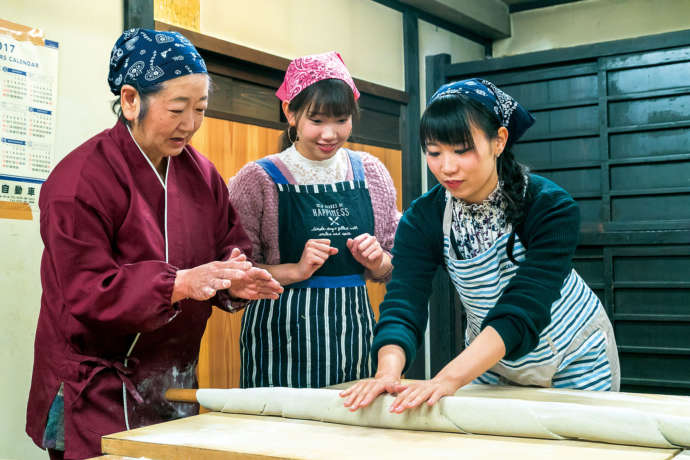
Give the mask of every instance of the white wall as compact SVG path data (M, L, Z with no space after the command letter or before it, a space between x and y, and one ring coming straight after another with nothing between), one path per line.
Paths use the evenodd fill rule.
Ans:
M426 93L426 74L425 57L431 55L443 53L449 54L452 63L464 62L483 59L485 53L484 46L465 38L421 20L418 21L419 43L420 65L420 88L421 106L423 110L426 105L427 96Z
M319 53L332 50L340 52L351 74L355 77L397 89L404 90L402 13L370 0L266 0L234 1L229 8L227 0L200 0L200 28L202 33L269 53L290 59L303 55Z
M1 19L45 30L47 38L59 42L59 75L55 151L56 159L60 159L77 146L96 133L111 126L116 121L109 108L110 95L106 81L110 49L121 32L123 25L123 0L100 0L92 1L70 0L2 0L0 15ZM24 431L26 405L32 369L34 335L40 304L41 287L39 273L40 259L43 248L39 233L38 216L35 212L32 221L0 219L0 345L0 410L0 458L28 460L47 458L47 454L35 446Z
M588 0L511 14L512 37L494 42L493 55L497 57L557 48L574 46L688 29L690 25L690 0Z
M426 95L426 70L425 57L432 55L443 53L449 54L452 63L470 61L483 59L485 54L484 46L473 41L466 39L446 30L424 21L419 20L418 23L420 70L420 107L423 113L426 106L427 99L432 95ZM427 169L426 162L422 160L422 190L427 191Z

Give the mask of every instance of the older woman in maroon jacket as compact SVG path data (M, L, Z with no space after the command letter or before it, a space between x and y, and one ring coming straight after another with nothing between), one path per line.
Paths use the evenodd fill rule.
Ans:
M163 396L167 387L197 387L195 369L202 335L213 304L229 311L242 307L244 299L277 298L282 289L267 271L255 267L247 260L252 247L228 198L227 188L214 166L187 143L201 124L207 104L209 80L204 63L191 43L180 34L132 28L120 37L111 54L109 81L112 92L118 96L120 118L116 125L90 139L61 160L43 187L40 199L42 237L45 245L41 269L43 295L35 342L34 370L27 412L27 432L40 447L48 448L52 458L81 458L99 455L101 435L194 414L198 406L167 402Z

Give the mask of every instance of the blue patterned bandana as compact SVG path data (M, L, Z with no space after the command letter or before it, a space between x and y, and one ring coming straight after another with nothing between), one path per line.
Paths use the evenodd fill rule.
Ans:
M123 85L130 84L141 88L149 86L182 76L195 73L207 73L205 62L191 42L181 34L177 32L157 31L137 28L125 31L116 42L111 53L108 80L111 91L114 95L119 95Z
M502 126L507 128L509 135L507 144L511 145L521 137L535 122L533 115L524 108L514 99L487 80L474 78L446 84L440 87L430 99L429 104L441 97L456 94L462 94L480 103L494 113Z

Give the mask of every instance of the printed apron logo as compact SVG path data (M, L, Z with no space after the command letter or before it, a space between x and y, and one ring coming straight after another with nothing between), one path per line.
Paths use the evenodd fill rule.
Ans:
M318 224L311 228L311 232L320 238L324 237L328 238L337 236L349 238L358 234L357 230L359 229L359 225L349 225L340 221L341 216L346 220L350 215L350 209L342 203L326 204L316 203L312 211L313 217L317 218Z

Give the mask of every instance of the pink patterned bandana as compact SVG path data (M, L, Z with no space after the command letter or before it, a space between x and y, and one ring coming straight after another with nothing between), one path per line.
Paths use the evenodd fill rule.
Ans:
M355 100L359 98L360 94L339 53L332 51L326 53L306 56L297 58L290 63L286 71L283 83L277 91L276 96L282 101L290 101L304 89L309 86L319 81L326 79L334 78L342 80L349 85L354 94Z

